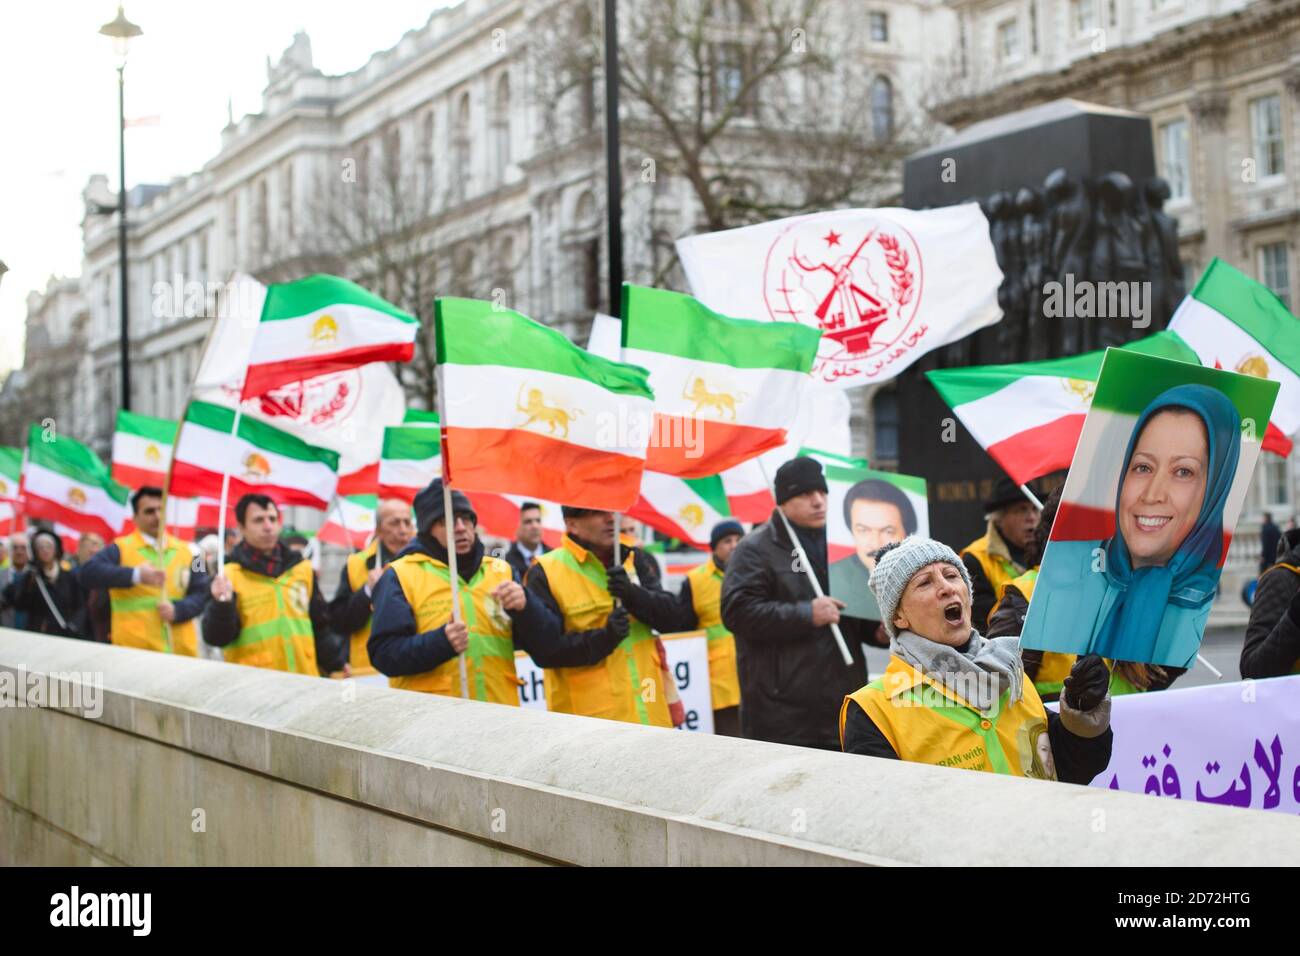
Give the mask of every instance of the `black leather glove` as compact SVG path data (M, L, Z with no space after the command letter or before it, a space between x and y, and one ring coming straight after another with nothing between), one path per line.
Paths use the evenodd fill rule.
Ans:
M620 641L628 635L630 628L630 619L628 611L623 607L615 607L608 617L605 627L606 633Z
M621 567L607 569L608 592L614 597L626 603L628 596L637 589L637 585L633 584L625 568Z
M1063 695L1066 704L1074 710L1082 712L1090 711L1097 707L1105 697L1109 687L1110 673L1102 657L1095 654L1090 654L1076 660L1064 682Z

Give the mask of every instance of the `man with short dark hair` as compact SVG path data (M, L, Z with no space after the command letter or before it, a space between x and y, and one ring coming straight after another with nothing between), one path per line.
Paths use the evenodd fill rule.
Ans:
M879 622L880 613L869 587L870 574L874 566L874 553L888 544L898 542L917 531L918 524L915 509L903 490L883 479L865 479L854 484L846 494L843 505L844 521L854 540L854 552L830 565L831 594L845 602L844 614L873 622L869 630L874 633Z
M515 540L507 551L504 557L522 580L531 565L544 553L545 549L542 538L542 507L537 502L527 501L520 505L519 523Z
M206 644L223 648L225 661L312 675L327 675L344 667L346 662L341 640L330 631L327 608L310 562L279 540L281 516L274 501L264 494L250 493L242 496L234 508L242 539L226 557L224 573L212 578L211 600L203 616L203 634Z
M783 464L776 473L774 487L777 507L766 524L748 534L731 554L722 590L722 620L735 637L741 692L741 731L745 738L834 750L840 747L837 717L842 698L867 682L867 670L861 647L866 625L856 619L840 616L845 603L827 595L829 583L826 525L828 487L819 461L802 455ZM786 520L803 551L824 595L819 598L800 563ZM838 622L853 663L846 665L829 626Z
M77 571L82 587L89 591L107 588L109 600L109 637L112 644L198 657L198 641L194 622L207 603L210 580L192 546L166 533L163 527L163 493L161 488L145 485L131 496L135 530L101 549Z

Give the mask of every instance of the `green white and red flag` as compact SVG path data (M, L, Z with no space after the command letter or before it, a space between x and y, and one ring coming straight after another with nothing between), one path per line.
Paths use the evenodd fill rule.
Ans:
M1195 352L1203 365L1268 379L1280 383L1278 398L1263 441L1263 449L1287 458L1293 447L1293 437L1300 428L1300 322L1272 290L1216 257L1205 269L1192 292L1187 295L1171 319L1168 329L1181 337Z
M475 299L441 298L434 301L446 477L452 487L462 490L524 496L601 510L624 511L637 500L645 460L654 398L645 368L604 359L574 345L564 335L517 312Z
M29 430L26 460L23 465L21 489L23 511L27 518L39 518L64 525L76 532L94 532L108 542L119 535L130 517L129 489L112 479L109 469L89 447L73 439L47 431L42 425L32 425Z
M696 548L708 551L711 530L718 523L731 517L731 512L721 477L717 475L700 478L684 478L647 471L642 476L641 495L627 514L668 536L674 537Z
M336 493L339 453L306 443L299 438L256 419L241 417L235 434L235 410L195 400L189 406L176 444L170 492L180 497L204 497L220 500L224 474L230 470L229 501L236 501L244 494L254 492L269 495L279 505L301 505L324 510Z
M1014 481L1022 485L1039 476L1069 468L1092 398L1105 350L1099 350L1081 355L1042 361L928 371L927 377L970 433ZM1176 334L1165 330L1123 346L1123 350L1200 365L1196 353Z
M647 369L655 398L654 436L645 459L649 471L689 478L713 476L784 443L809 381L821 337L820 330L795 322L773 322L732 318L713 311L689 295L627 284L623 288L623 359Z
M19 489L21 479L23 455L21 449L8 446L0 446L0 502L6 502L12 504L20 504Z
M351 281L330 275L314 275L297 281L269 286L249 358L241 395L243 399L256 397L287 383L300 381L376 362L403 362L411 360L419 320Z
M164 487L178 425L178 421L142 415L119 409L112 446L112 475L115 480L134 489L145 486Z
M389 426L384 429L383 447L378 474L378 497L393 498L412 503L416 494L442 473L441 430L437 425L416 424L412 425Z
M338 496L317 536L323 541L358 550L364 550L374 533L376 512L379 499L377 495Z

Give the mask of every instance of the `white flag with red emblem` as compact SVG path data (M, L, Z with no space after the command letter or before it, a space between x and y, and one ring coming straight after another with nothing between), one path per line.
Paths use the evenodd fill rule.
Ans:
M813 373L819 380L844 388L879 383L895 377L928 351L958 340L1002 318L996 295L1003 278L989 236L988 222L976 202L918 212L899 208L838 210L679 239L676 246L694 296L710 308L734 317L783 322L797 321L823 332Z

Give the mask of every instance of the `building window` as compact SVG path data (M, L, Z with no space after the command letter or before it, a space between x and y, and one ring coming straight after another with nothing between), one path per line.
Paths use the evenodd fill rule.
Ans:
M874 453L872 457L873 463L879 460L897 461L899 454L899 415L897 393L892 389L877 393L872 403L874 423Z
M1262 283L1276 294L1289 310L1291 306L1291 294L1289 272L1289 251L1287 243L1280 242L1261 246L1259 250L1259 276Z
M873 136L879 143L889 140L893 133L893 116L892 85L888 77L880 76L873 81L871 93Z
M1013 18L1000 22L997 26L997 45L999 61L1004 64L1008 64L1018 61L1021 55L1020 34L1018 20Z
M869 13L869 28L871 40L875 42L887 42L889 38L888 29L888 16L887 12L873 11Z
M1270 454L1260 456L1260 466L1262 487L1261 506L1265 509L1288 509L1290 504L1289 485L1289 459ZM1279 518L1275 512L1274 519Z
M594 313L600 306L600 253L599 240L592 239L585 242L580 249L580 263L582 279L583 310Z
M733 108L738 115L750 115L752 111L753 97L749 94L742 96L746 79L745 50L737 43L720 43L713 47L714 65L712 91L712 106L715 113Z
M455 168L451 171L453 196L458 199L464 198L467 192L466 184L470 177L471 155L470 120L470 102L468 93L463 93L459 99L456 110L455 129L453 139L453 148L455 159Z
M508 74L502 74L498 80L495 101L494 133L495 145L494 154L496 183L504 182L507 168L511 160L510 123L510 90Z
M1072 28L1075 35L1090 35L1096 27L1096 0L1070 0L1070 19Z
M1188 125L1186 120L1180 119L1162 125L1159 129L1162 158L1162 173L1170 187L1170 197L1175 200L1188 198L1190 194L1190 164L1188 152Z
M1258 174L1262 177L1281 175L1284 171L1284 159L1280 99L1277 94L1254 99L1250 104L1251 130L1255 158L1258 164Z

